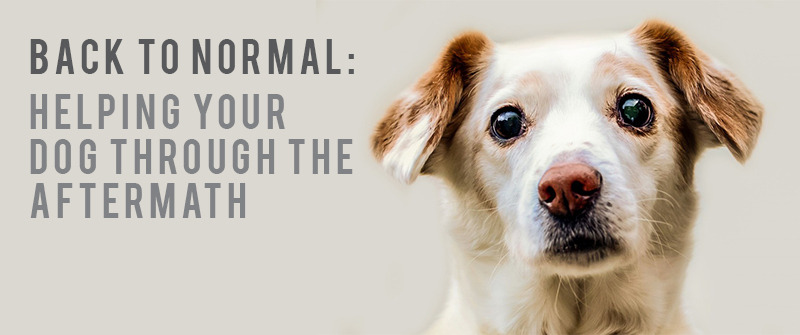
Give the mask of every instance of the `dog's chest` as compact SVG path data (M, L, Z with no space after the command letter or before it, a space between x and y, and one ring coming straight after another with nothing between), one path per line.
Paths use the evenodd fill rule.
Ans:
M636 334L653 332L651 318L655 312L647 307L646 301L632 292L624 292L611 286L604 288L591 280L561 279L553 278L526 285L522 285L499 270L500 274L493 281L510 285L503 288L493 287L494 298L487 306L486 315L491 316L492 331L487 333L510 334ZM525 295L524 299L518 298Z

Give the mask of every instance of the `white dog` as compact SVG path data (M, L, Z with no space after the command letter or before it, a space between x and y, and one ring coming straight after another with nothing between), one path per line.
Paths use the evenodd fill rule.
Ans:
M445 334L614 334L691 333L681 310L681 290L692 245L691 232L696 211L696 198L693 185L693 167L703 149L723 143L740 162L746 160L755 145L763 113L761 105L735 77L692 44L681 32L663 22L649 21L626 33L607 37L563 38L536 43L494 44L480 33L466 33L451 41L432 68L391 107L378 126L372 142L374 153L388 171L403 182L412 182L420 173L438 176L448 187L448 227L452 243L452 284L447 308L430 332Z

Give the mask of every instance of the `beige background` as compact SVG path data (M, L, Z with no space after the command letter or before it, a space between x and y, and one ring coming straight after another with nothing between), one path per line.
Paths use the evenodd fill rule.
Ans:
M759 144L747 166L740 166L724 149L709 150L697 168L697 186L702 196L693 258L686 284L686 305L696 325L709 334L800 333L800 282L797 205L800 187L797 176L797 79L800 75L798 4L786 2L753 3L577 2L308 2L241 4L229 1L182 4L141 1L122 5L63 2L7 5L2 15L2 146L3 152L0 233L0 334L408 334L422 330L442 307L447 273L436 181L425 177L410 187L398 184L381 171L368 152L368 135L391 99L425 70L448 39L463 29L480 29L499 42L561 33L627 30L648 17L660 17L682 28L702 48L729 65L760 98L768 110ZM82 194L76 183L85 182L247 182L247 220L124 220L82 219ZM108 137L143 138L276 138L279 160L275 176L248 174L154 176L114 175ZM29 131L29 97L31 93L84 93L90 101L99 93L176 93L182 100L181 127L175 130L120 131L116 122L106 131ZM189 75L191 38L259 39L264 56L268 38L295 38L296 71L299 67L301 40L334 38L337 66L355 68L356 75L229 75ZM286 100L286 130L196 130L192 93L282 93ZM52 67L58 39L71 38L76 63L80 41L86 38L124 38L120 56L125 75L29 75L29 39L42 38L49 42ZM29 175L29 137L73 139L94 138L105 153L95 175ZM288 138L354 138L349 164L354 175L291 175ZM76 182L66 220L29 220L34 182ZM138 38L175 39L181 44L181 67L176 75L142 75ZM268 60L262 55L260 66L265 73ZM48 200L54 207L55 193L51 187ZM346 60L346 53L355 53L355 61ZM96 218L100 201L94 200ZM324 56L324 44L316 50Z

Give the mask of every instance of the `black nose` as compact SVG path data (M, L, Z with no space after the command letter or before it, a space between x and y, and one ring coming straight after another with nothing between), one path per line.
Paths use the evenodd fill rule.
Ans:
M597 170L583 163L571 163L556 165L547 170L542 177L538 186L539 199L549 212L557 216L572 216L576 215L593 203L597 197L602 185L602 176Z

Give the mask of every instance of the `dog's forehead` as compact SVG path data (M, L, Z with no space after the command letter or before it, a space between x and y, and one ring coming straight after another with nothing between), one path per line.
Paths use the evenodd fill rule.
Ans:
M560 37L541 41L528 41L497 45L492 62L493 73L498 80L507 81L534 72L547 75L554 75L575 80L585 79L592 75L602 57L612 56L627 57L642 60L642 54L632 38L626 34L615 34L613 35Z

